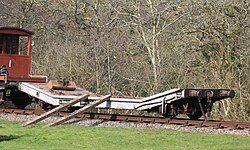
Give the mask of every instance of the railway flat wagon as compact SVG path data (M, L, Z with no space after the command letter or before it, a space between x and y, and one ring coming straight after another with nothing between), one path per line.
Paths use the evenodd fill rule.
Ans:
M32 103L33 99L38 100L42 107L50 106L54 107L65 104L83 94L87 94L88 97L73 105L72 108L79 108L96 102L101 97L84 89L76 87L74 91L54 90L48 89L47 78L46 76L35 76L30 74L31 68L31 61L32 39L33 32L28 30L14 27L0 27L0 104L6 101L10 101L18 108L23 108ZM96 108L115 109L125 109L157 112L165 116L172 116L174 117L179 114L187 114L192 119L199 119L203 114L204 118L206 113L212 111L212 105L217 101L227 98L233 98L235 95L234 91L229 89L194 89L186 88L188 89L176 88L177 89L172 89L144 98L126 98L112 97L108 100L97 105Z

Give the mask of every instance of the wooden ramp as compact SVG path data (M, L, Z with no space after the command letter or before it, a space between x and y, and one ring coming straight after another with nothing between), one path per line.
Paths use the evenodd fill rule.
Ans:
M63 109L65 109L81 101L82 100L83 100L87 99L89 95L87 94L83 94L85 95L82 95L72 100L65 104L59 106L39 116L33 120L31 121L29 121L24 124L23 125L23 126L27 126L33 124L34 124L47 118L58 112Z
M58 120L57 121L44 126L44 128L47 127L58 125L67 121L75 117L81 113L83 113L83 112L88 110L110 99L111 95L108 95L101 97L99 100L95 101L94 102L89 104L78 110L77 110L69 115L69 116L64 117Z

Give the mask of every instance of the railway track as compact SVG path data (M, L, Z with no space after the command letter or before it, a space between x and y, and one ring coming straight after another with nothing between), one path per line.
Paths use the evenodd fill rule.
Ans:
M220 128L245 129L250 129L250 122L246 122L226 121L217 121L211 120L207 121L203 120L193 120L177 118L166 118L162 117L142 116L127 115L107 114L86 113L77 116L76 118L89 119L100 119L110 121L121 121L128 122L149 123L170 124L176 125L189 126L207 127ZM46 112L45 110L38 110L18 109L10 109L0 108L0 113L10 113L14 114L31 115L40 115ZM69 115L69 113L65 112L59 112L55 115L62 117Z

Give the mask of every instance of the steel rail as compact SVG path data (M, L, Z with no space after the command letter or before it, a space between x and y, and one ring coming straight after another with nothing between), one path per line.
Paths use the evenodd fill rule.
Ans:
M127 115L109 114L89 113L84 113L75 117L75 118L86 119L100 119L108 121L118 121L129 122L150 123L171 124L175 125L190 126L206 127L221 128L245 129L250 129L250 122L246 122L228 121L223 121L207 120L209 121L201 120L194 120L179 118L167 118L161 117L143 116ZM19 109L10 109L0 108L0 113L10 113L28 115L41 115L47 111L44 110L39 110ZM65 112L60 112L54 115L61 117L67 116L71 113Z

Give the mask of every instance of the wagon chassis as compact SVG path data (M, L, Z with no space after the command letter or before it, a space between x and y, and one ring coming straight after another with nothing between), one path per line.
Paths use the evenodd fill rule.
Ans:
M233 90L225 89L173 89L147 97L141 98L134 98L112 97L108 100L103 102L95 107L97 108L112 109L117 109L136 110L143 111L156 112L166 117L175 117L179 114L186 114L189 118L194 120L200 118L202 115L207 121L207 115L212 109L212 105L217 101L227 98L232 98L236 95ZM87 94L89 95L87 99L80 100L79 102L68 108L74 108L75 110L90 104L98 100L100 96L93 94L95 93L90 92L85 89L78 88L74 91L49 90L46 83L39 83L21 82L17 84L15 92L11 94L12 96L12 100L18 108L25 108L25 106L31 103L31 98L38 100L44 104L52 106L51 108L68 103L72 100L83 94ZM22 101L15 101L15 98L19 98L20 100L20 95L23 95ZM6 96L8 100L8 96L4 95ZM14 94L16 97L13 97Z

